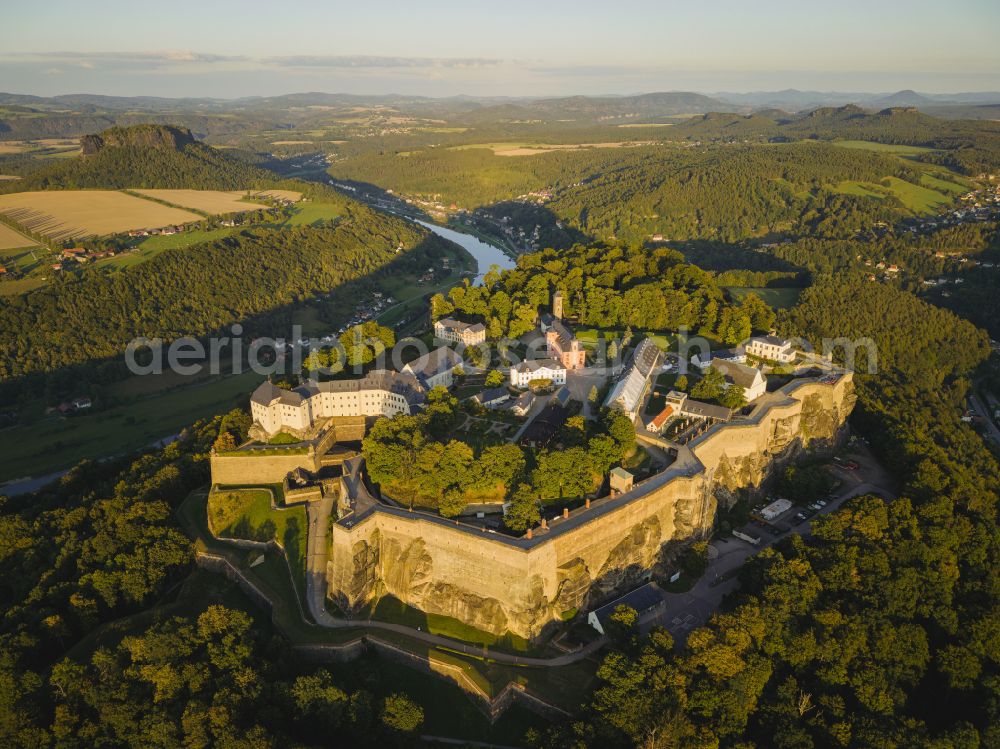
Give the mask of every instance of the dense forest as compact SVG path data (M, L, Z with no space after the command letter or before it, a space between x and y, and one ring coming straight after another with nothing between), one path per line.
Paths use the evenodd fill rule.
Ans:
M590 236L641 240L658 233L672 239L711 238L729 241L783 230L849 236L865 226L910 215L906 207L890 194L879 200L838 192L838 184L855 181L876 184L889 176L917 185L921 174L891 156L809 142L788 144L684 147L672 145L564 150L519 157L499 156L486 148L469 147L401 152L378 151L338 162L330 171L337 177L369 182L404 193L420 195L468 208L486 206L545 188L554 195L544 208L571 228Z
M548 250L519 257L516 270L487 273L482 286L463 285L452 288L447 297L439 293L431 299L431 317L438 318L454 313L468 319L483 319L490 338L516 338L534 327L537 309L549 307L552 292L563 291L565 313L580 324L601 328L631 328L639 330L677 330L683 327L735 344L749 336L751 329L766 330L773 320L773 313L753 294L738 306L727 303L714 275L684 261L682 253L663 247L649 250L637 245L588 246L576 245L566 250Z
M272 329L267 323L253 324L252 317L267 314L390 267L396 272L412 263L425 266L428 258L437 257L439 241L411 223L375 214L365 207L342 200L345 215L328 226L275 229L248 229L232 236L177 251L164 252L147 262L112 274L92 272L61 278L46 287L6 300L0 307L0 380L118 357L129 341L138 336L170 340L187 335L200 336L242 321L248 333L289 335L288 328ZM420 248L418 253L396 254L397 247ZM112 363L117 372L122 362Z
M191 426L177 443L136 460L81 464L49 492L0 503L0 732L4 746L33 747L272 747L296 745L328 745L331 735L353 746L405 746L424 719L422 706L390 684L380 685L378 673L363 662L355 666L353 684L333 677L327 670L295 662L283 640L253 610L249 602L224 591L223 579L193 570L192 543L179 529L173 512L188 492L208 479L206 452L222 432L246 434L247 416L239 411ZM134 615L126 632L105 629L107 624Z
M740 591L727 607L677 649L667 631L657 629L642 643L626 630L599 670L601 684L579 720L530 739L534 746L811 747L825 746L934 747L994 746L1000 739L1000 576L993 561L1000 551L996 512L1000 470L978 435L958 422L969 369L987 356L984 336L968 323L886 285L825 279L809 289L783 322L784 332L804 335L813 340L863 331L875 339L881 356L877 375L858 374L859 411L854 420L896 475L905 478L901 498L891 501L865 495L815 523L812 540L794 535L756 556L742 571Z

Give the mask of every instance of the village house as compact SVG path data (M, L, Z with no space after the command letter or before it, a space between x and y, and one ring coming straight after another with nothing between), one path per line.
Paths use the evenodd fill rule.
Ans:
M510 399L510 394L506 387L499 387L485 390L473 396L471 400L480 405L486 408L495 408Z
M526 416L535 402L536 396L531 391L527 391L519 396L511 407L511 412L520 417Z
M486 339L486 327L481 323L468 323L449 318L445 318L434 322L434 335L438 340L460 343L469 346L484 343Z
M746 401L750 403L766 393L766 378L761 370L742 364L720 360L713 360L712 366L724 376L726 388L735 387L742 388Z
M442 346L405 365L401 372L414 376L428 390L438 386L449 388L453 385L453 373L456 367L461 365L462 359L453 349Z
M646 423L646 429L651 433L656 434L660 434L667 423L675 414L674 408L670 405L666 405L660 412Z
M707 351L694 354L690 359L690 363L703 372L708 369L714 359L739 363L745 363L746 359L746 353L743 348L738 348L720 350L715 352Z

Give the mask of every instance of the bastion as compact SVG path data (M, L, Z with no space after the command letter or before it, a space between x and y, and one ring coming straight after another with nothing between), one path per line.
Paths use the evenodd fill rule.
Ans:
M807 446L832 445L839 437L856 401L851 373L838 373L794 381L758 400L748 415L714 426L677 451L677 459L668 469L638 484L625 494L599 499L519 538L481 530L433 515L372 502L334 523L327 572L328 594L345 612L353 613L380 596L391 595L425 612L449 616L498 636L508 632L534 641L550 627L647 579L665 544L706 537L713 527L718 503L729 504L738 490L758 488L773 469Z

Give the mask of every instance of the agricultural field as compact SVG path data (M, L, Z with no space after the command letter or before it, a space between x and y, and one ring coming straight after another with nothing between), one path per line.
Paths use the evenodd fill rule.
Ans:
M155 235L143 239L133 250L97 261L97 267L120 268L134 266L147 261L164 251L174 249L182 249L197 244L223 238L234 232L234 228L222 227L217 229L205 230L191 230L172 235Z
M244 200L248 193L241 191L226 191L183 189L138 189L133 192L150 198L184 208L198 211L209 214L219 214L234 213L267 208L265 205Z
M295 206L294 213L282 226L303 226L312 225L321 221L328 221L338 217L340 214L340 210L337 206L327 203L308 203Z
M245 372L239 375L214 378L202 384L170 389L149 397L138 398L102 411L66 418L52 415L0 431L0 482L24 476L40 476L69 467L84 459L92 459L129 452L176 432L208 414L223 413L245 402L246 395L260 383L262 377L252 372Z
M500 143L490 143L455 146L449 150L465 150L483 148L489 148L496 156L513 157L537 155L559 151L572 151L588 149L623 148L655 145L654 141L622 141L614 142L567 144Z
M922 178L923 185L919 185L894 177L887 177L879 184L851 180L843 181L831 187L834 192L878 199L890 196L898 198L905 208L916 214L925 214L934 213L951 203L959 185L931 177L931 183ZM934 187L924 186L928 184L934 185ZM938 187L941 182L940 189L933 189Z
M302 198L302 193L297 191L278 189L256 192L254 195L273 199L281 199L296 202Z
M47 236L57 242L86 236L114 234L134 229L158 227L198 221L202 218L196 214L111 190L73 190L12 193L0 196L0 211L33 231Z
M0 250L6 250L32 247L37 246L37 242L23 235L11 228L3 224L0 224Z

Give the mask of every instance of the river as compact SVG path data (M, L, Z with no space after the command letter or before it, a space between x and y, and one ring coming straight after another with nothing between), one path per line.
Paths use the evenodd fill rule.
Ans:
M501 270L513 269L517 264L504 252L500 248L485 242L473 235L419 220L414 221L441 237L451 241L459 245L475 258L478 268L474 284L482 284L484 274L492 267L496 266Z

